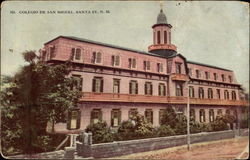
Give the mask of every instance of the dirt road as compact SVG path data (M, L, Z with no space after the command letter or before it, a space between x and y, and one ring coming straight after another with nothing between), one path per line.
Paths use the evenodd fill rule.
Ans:
M245 149L248 144L248 137L239 137L241 138L237 138L224 140L209 142L194 144L191 145L191 150L187 152L187 148L186 146L182 146L165 149L160 150L141 153L133 154L125 156L117 157L115 158L124 159L158 159L179 160L201 160L199 159L206 160L229 160L234 159L240 155ZM248 154L243 156L248 157Z

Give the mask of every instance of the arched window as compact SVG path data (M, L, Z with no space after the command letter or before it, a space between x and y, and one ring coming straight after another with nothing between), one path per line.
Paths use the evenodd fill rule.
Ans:
M211 109L209 111L209 121L212 122L214 121L214 111L215 110Z
M161 31L157 31L157 43L160 44L161 43L160 32Z
M200 109L200 121L201 123L205 122L205 110L204 109Z
M193 86L189 86L189 97L193 98L194 96L195 98L194 91L194 87Z

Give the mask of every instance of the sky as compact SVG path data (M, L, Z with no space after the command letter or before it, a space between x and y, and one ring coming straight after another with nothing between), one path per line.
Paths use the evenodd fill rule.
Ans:
M97 1L92 2L82 1L37 1L28 1L24 2L16 1L6 1L2 3L1 18L1 74L13 75L21 66L26 65L20 54L26 50L36 50L37 52L42 48L44 43L60 35L69 36L73 36L139 50L147 51L147 47L153 43L152 25L156 23L157 16L160 10L160 1L139 1L135 2L131 1L109 1L105 2ZM232 70L234 71L237 80L249 93L249 6L247 3L234 1L186 1L163 1L162 6L163 10L167 17L167 21L173 26L172 31L172 43L177 46L177 51L189 60L212 65ZM72 13L58 13L58 11L69 11ZM99 13L86 13L86 11L96 11ZM75 13L78 11L82 11L82 13ZM104 13L100 13L101 9ZM29 11L33 13L26 13Z

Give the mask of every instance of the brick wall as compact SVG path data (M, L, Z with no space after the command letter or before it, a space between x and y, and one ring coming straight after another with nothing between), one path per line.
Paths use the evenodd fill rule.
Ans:
M165 137L153 138L136 140L124 141L115 142L109 143L95 144L91 146L92 152L92 156L95 158L104 158L116 156L125 155L140 152L149 151L166 148L178 146L187 144L186 143L186 135L181 135L177 136ZM194 134L191 135L191 144L194 143L209 141L224 139L234 138L236 133L236 131L230 130L231 131L210 132L206 132L202 133ZM247 136L248 134L248 130L242 130L240 131L241 135ZM78 143L77 146L78 149L82 148L80 143Z

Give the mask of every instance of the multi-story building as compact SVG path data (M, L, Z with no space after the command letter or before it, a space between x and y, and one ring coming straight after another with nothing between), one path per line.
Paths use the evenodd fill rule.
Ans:
M187 98L189 92L190 98L190 114L198 122L205 123L213 121L217 115L224 114L232 114L239 118L246 103L244 100L240 99L240 94L241 86L237 82L233 71L215 66L189 61L182 55L177 53L177 47L171 41L171 25L167 23L166 15L161 10L157 18L157 23L152 26L153 32L153 44L148 47L148 52L141 51L80 38L64 36L60 36L44 44L44 48L40 50L41 58L48 63L63 63L70 60L72 63L72 70L70 76L76 76L80 78L79 85L82 92L82 96L79 101L79 106L80 112L71 112L71 120L67 128L84 130L89 123L95 123L101 120L106 121L108 125L115 127L125 120L136 111L145 116L145 118L155 126L159 125L162 111L167 107L174 107L177 113L181 113L186 114ZM59 123L55 125L56 131L67 131L66 123Z

